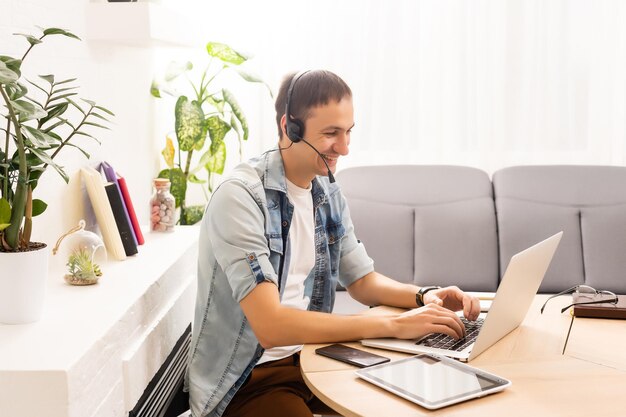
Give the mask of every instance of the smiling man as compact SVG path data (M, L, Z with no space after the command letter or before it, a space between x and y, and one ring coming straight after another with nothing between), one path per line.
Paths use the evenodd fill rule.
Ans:
M468 319L475 320L479 313L479 301L455 287L419 287L398 282L375 272L373 262L357 239L343 195L332 177L338 158L348 154L351 130L354 125L352 92L343 80L331 72L318 70L289 75L283 82L276 101L276 118L279 135L278 147L236 167L231 175L215 190L202 221L199 245L198 290L189 367L186 380L193 416L311 416L313 412L332 414L307 388L300 374L299 353L303 344L355 340L382 337L415 338L431 333L443 333L459 339L464 333L464 326L454 311L462 310ZM407 312L393 316L341 316L331 314L338 282L344 286L352 297L366 305L386 305L409 308Z

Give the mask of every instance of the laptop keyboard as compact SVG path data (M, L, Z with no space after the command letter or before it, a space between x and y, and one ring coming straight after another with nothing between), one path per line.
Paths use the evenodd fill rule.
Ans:
M432 334L420 340L416 344L440 349L456 351L461 351L474 342L485 319L479 319L473 322L461 317L461 320L465 326L466 332L466 336L458 340L444 334L438 333Z

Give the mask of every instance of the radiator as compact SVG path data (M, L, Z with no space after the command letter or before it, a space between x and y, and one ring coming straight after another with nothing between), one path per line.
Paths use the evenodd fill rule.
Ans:
M176 343L172 351L168 356L163 364L150 382L134 408L129 413L129 417L166 417L178 411L169 409L174 407L173 401L177 398L177 403L181 403L180 397L186 397L182 392L183 379L187 364L189 349L191 342L191 323L185 330Z

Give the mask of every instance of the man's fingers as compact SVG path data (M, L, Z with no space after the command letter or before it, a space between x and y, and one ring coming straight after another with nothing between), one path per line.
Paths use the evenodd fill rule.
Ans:
M432 326L430 326L429 333L439 333L447 335L455 339L459 339L461 336L458 335L452 328L442 324L432 324Z
M456 339L464 337L465 333L465 328L463 324L458 317L459 316L454 315L454 317L448 317L442 316L434 320L433 323L436 325L443 325L452 330L454 334L449 334Z

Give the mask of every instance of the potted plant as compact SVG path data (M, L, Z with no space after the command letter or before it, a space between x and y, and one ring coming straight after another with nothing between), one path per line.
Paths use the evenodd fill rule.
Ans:
M73 33L57 28L47 28L38 37L30 34L15 34L25 38L28 43L25 53L20 57L0 56L0 102L3 106L0 112L0 200L0 323L24 323L38 320L41 315L48 269L48 249L45 243L31 241L32 218L44 212L47 206L45 202L32 196L42 174L52 167L67 183L70 179L62 167L55 162L57 155L66 147L74 147L89 159L90 155L77 144L78 140L91 139L98 141L88 132L89 128L108 128L103 125L113 113L89 100L75 100L75 78L58 80L52 75L40 75L37 81L26 79L22 73L23 63L34 47L42 43L46 37L58 35L80 40Z
M227 155L227 138L236 136L239 149L239 159L242 159L242 143L248 139L249 132L246 118L233 93L225 88L217 87L220 77L227 72L235 73L248 82L265 84L261 79L244 70L241 65L248 61L249 57L222 43L210 42L205 46L210 60L197 83L188 78L193 66L190 62L170 64L162 81L152 83L151 94L159 99L163 93L177 98L174 109L175 117L175 133L177 141L177 151L172 139L167 136L165 147L162 152L167 168L158 173L160 178L168 178L171 183L171 192L176 200L176 207L180 209L179 224L186 225L194 224L201 219L205 205L186 205L188 184L200 184L207 201L215 183L215 177L223 173ZM190 87L194 94L191 98L179 92L178 85L182 74L186 77L186 87ZM201 156L192 164L192 158L197 154Z

